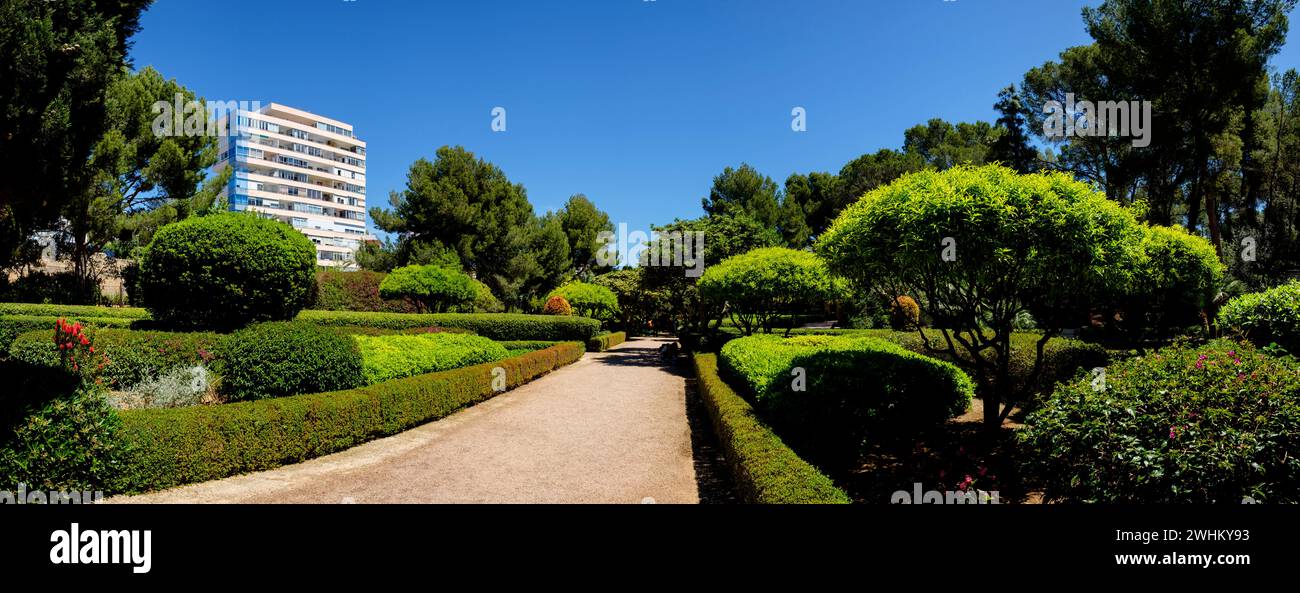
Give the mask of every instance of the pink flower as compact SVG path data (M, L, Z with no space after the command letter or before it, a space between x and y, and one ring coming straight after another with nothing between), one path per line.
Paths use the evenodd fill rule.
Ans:
M1169 433L1169 439L1172 439L1171 440L1176 438L1176 432L1175 427L1171 427Z

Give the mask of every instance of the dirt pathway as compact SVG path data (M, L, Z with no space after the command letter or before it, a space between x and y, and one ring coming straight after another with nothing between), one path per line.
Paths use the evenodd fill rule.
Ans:
M686 383L681 370L664 367L657 354L660 339L635 339L608 352L594 354L527 385L436 422L325 457L269 471L210 482L142 496L110 499L115 503L640 503L697 503L700 499L686 399Z

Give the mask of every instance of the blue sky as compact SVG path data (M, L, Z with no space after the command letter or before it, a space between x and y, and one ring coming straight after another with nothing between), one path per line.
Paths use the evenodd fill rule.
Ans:
M1095 3L1071 0L577 0L534 1L346 0L158 0L145 16L131 55L137 68L150 65L209 99L278 102L351 123L368 145L368 203L386 204L389 191L403 189L409 164L445 145L461 145L501 167L513 181L524 184L538 214L559 207L573 193L585 193L613 218L635 229L702 214L700 201L721 169L746 161L781 183L791 172L832 171L863 153L901 145L903 129L937 116L951 121L992 120L997 91L1069 46L1088 43L1079 9ZM1300 66L1299 19L1293 14L1292 41L1273 62L1280 69ZM807 109L808 132L792 132L790 111L797 105ZM491 110L498 105L507 109L507 132L491 132Z

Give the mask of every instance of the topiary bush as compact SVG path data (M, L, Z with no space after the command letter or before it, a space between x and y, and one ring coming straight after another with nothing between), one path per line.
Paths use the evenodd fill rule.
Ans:
M363 384L363 360L355 338L315 324L297 322L269 322L255 325L234 333L226 339L220 353L223 361L221 391L231 401L272 398L355 388Z
M1226 303L1219 312L1219 323L1229 331L1244 338L1261 347L1276 345L1293 354L1300 354L1300 280L1294 280L1289 283L1266 291L1239 296Z
M1090 376L1061 384L1042 408L1027 418L1028 427L1018 435L1030 474L1042 479L1046 500L1070 502L1173 503L1237 503L1248 497L1260 502L1300 502L1300 382L1294 360L1271 357L1244 343L1221 340L1199 348L1182 345L1166 348L1154 354L1121 362L1107 369L1103 387Z
M297 320L334 327L363 327L399 330L409 330L432 327L447 329L463 329L494 340L520 340L585 341L597 334L601 324L596 320L582 317L517 314L463 314L455 313L433 314L410 314L304 311Z
M306 236L286 224L242 213L224 213L187 219L164 227L158 231L145 251L140 264L140 280L144 301L154 320L176 325L236 328L258 321L291 319L306 306L314 281L316 254L313 244Z
M573 310L569 302L563 296L555 295L548 298L543 308L543 314L547 315L562 316L573 316Z
M403 298L414 304L420 313L427 312L439 313L454 307L472 303L480 296L474 280L461 271L447 267L432 265L414 265L396 269L385 278L380 285L380 295L385 298Z
M782 314L792 314L821 304L836 292L824 262L815 254L805 251L774 247L756 249L724 260L706 270L697 285L701 295L707 301L720 305L725 303L731 316L747 336L760 330L770 332L774 321Z
M371 385L385 381L490 362L507 358L507 349L492 340L474 335L449 333L425 333L417 335L369 336L355 336L362 356L365 384Z
M611 319L618 312L619 304L617 297L612 290L603 286L575 281L564 285L551 292L547 298L560 296L581 316L606 320Z
M916 329L920 323L920 309L915 300L908 296L900 296L890 301L889 319L891 328L895 331L908 331Z
M968 408L975 390L972 381L954 365L911 352L897 345L879 339L848 336L798 336L791 338L761 335L732 340L720 350L722 372L753 397L757 408L767 416L779 434L809 459L836 467L856 461L866 439L904 436L939 425Z

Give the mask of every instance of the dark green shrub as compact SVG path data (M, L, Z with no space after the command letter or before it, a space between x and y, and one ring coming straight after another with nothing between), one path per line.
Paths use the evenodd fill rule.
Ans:
M405 314L305 311L299 315L298 320L328 326L344 327L355 326L402 330L432 327L465 329L493 340L537 340L586 342L600 330L600 321L581 317L514 314Z
M443 417L495 396L493 368L504 368L508 388L513 388L581 358L585 354L580 343L563 343L520 356L481 365L396 380L352 390L212 406L173 409L123 410L121 437L131 453L113 490L129 493L157 490L278 467L333 453Z
M355 339L339 332L309 323L293 322L269 322L255 325L230 335L220 353L222 361L222 378L221 391L232 401L273 398L354 388L363 384L363 361Z
M97 281L85 285L78 276L71 272L62 272L50 273L35 271L27 274L6 285L0 285L0 301L6 301L22 303L47 303L64 305L87 306L97 305L106 300Z
M365 384L373 384L385 381L490 362L505 358L508 354L507 349L490 339L468 334L442 333L424 333L417 335L355 336L362 356Z
M226 213L187 219L164 227L157 232L141 260L140 280L146 305L155 320L179 325L236 328L258 321L292 319L307 303L314 281L316 254L313 244L306 236L286 224L241 213Z
M309 308L322 310L378 312L417 313L416 305L405 299L386 299L380 296L380 286L387 274L379 272L326 270L317 273L315 291Z
M953 364L916 354L897 345L877 339L842 336L798 336L791 338L761 335L733 340L722 348L720 356L724 373L753 395L756 405L782 435L808 458L834 466L855 462L867 437L881 440L896 436L910 436L915 432L938 426L951 417L962 414L969 406L975 389L971 380Z
M396 269L384 278L380 286L380 295L384 298L396 298L405 299L416 305L417 312L440 313L450 308L472 303L480 296L475 281L463 272L452 268L433 265L414 265Z
M1219 311L1220 324L1229 331L1245 338L1261 347L1275 344L1292 354L1300 355L1300 280L1295 280L1287 284L1262 292L1243 295L1231 300Z
M603 352L608 350L625 342L628 335L624 332L605 332L587 341L587 350L590 352Z
M27 490L109 490L112 479L122 470L125 451L119 436L120 421L108 404L99 388L90 385L51 399L39 399L21 413L16 422L0 427L0 490L14 491L19 483L26 484Z
M120 390L136 385L148 379L153 379L177 367L212 363L221 346L223 336L212 333L197 332L191 333L157 332L117 329L96 329L92 327L88 332L98 352L104 354L108 360L99 377L108 388ZM11 359L35 365L57 366L59 359L55 345L51 339L54 329L29 332L20 335L7 350Z
M1107 369L1103 386L1090 376L1060 385L1043 407L1028 418L1028 427L1018 435L1029 471L1042 480L1047 501L1149 503L1238 503L1248 497L1260 502L1300 503L1300 377L1294 360L1267 356L1246 344L1223 340L1199 348L1177 345L1147 356L1120 362Z
M727 385L718 374L717 356L710 354L696 354L694 360L700 393L721 449L743 500L752 504L834 504L850 502L849 497L827 477L797 455L758 418L750 404Z

